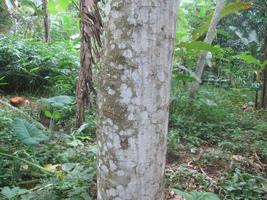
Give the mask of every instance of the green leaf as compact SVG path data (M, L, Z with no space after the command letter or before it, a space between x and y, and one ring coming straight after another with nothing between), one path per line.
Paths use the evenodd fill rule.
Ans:
M177 64L177 66L178 68L183 70L189 73L189 75L193 78L198 82L201 83L202 81L201 80L194 72L187 68L181 65Z
M4 195L7 199L11 199L15 197L29 192L28 190L19 188L20 187L15 187L11 189L8 187L4 187L3 189L2 187L1 194Z
M57 111L56 111L52 113L52 118L57 120L61 118L61 113Z
M181 42L177 47L183 48L196 50L203 51L217 52L220 52L221 48L213 46L207 43L198 41L194 41L190 42Z
M58 6L61 11L65 11L68 7L72 1L70 0L58 0L56 1L58 5Z
M19 118L16 118L14 122L14 132L15 134L21 142L27 145L36 145L43 141L48 140L48 137L40 130L33 124L29 123L27 120Z
M262 65L260 61L256 58L251 55L247 54L241 54L234 57L238 59L239 59L247 63L248 64L255 64L259 66L260 66Z
M188 200L220 200L218 196L216 194L208 192L185 192L180 190L174 189L172 190L177 194L182 196Z
M262 64L261 66L263 70L266 66L267 68L267 60L265 60Z
M49 12L53 15L55 15L59 12L62 11L66 11L71 2L73 1L69 0L50 0L48 3L48 8Z
M52 106L59 107L63 107L71 105L74 101L74 97L65 95L60 95L62 96L57 96L49 98L45 98L41 99L41 102L48 104Z
M36 68L33 68L29 71L32 73L37 71L41 68L38 67L34 67Z
M45 117L50 118L51 120L52 116L52 113L50 111L46 110L44 112Z
M55 1L49 1L47 6L48 10L52 15L56 15L58 11L57 10L57 5Z
M237 2L233 3L230 3L224 7L223 12L222 10L221 18L222 18L229 15L242 10L246 10L251 8L252 6L252 4L247 2ZM195 40L199 39L202 35L206 33L209 27L212 17L212 15L210 15L204 23L198 28L193 32L193 40Z
M63 17L62 15L62 23L65 29L68 29L72 27L72 23L73 19L72 17L68 15L64 15Z

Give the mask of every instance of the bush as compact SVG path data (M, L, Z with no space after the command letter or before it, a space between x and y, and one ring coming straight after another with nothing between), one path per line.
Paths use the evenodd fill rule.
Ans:
M13 37L5 37L0 40L0 59L1 89L6 92L17 92L44 93L48 87L61 85L65 92L70 90L73 91L75 84L75 80L78 73L79 59L78 53L73 43L61 42L46 44L40 41L19 38Z

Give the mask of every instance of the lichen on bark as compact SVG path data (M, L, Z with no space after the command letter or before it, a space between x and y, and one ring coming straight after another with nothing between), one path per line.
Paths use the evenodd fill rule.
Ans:
M158 0L137 1L131 0L113 0L107 2L106 12L108 21L105 28L106 36L103 64L99 86L98 101L98 127L97 131L98 149L98 200L114 199L129 200L163 200L163 186L168 120L168 112L170 85L173 44L176 26L177 0L162 1Z

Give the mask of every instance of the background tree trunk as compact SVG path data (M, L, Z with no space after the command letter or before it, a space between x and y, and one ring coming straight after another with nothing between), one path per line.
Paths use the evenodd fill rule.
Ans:
M44 38L45 42L49 42L50 40L50 22L48 10L47 6L48 2L47 0L43 0L42 2L42 6L44 15L44 20L43 18L44 24Z
M263 87L262 92L261 103L261 107L265 109L267 108L267 65L266 65L263 71ZM264 51L264 60L267 60L267 30L265 36Z
M212 44L213 39L216 34L216 28L218 23L219 23L222 11L224 7L224 0L217 0L216 3L216 8L213 15L208 31L204 40L204 42L209 43L207 44ZM209 53L206 51L202 53L201 54L197 62L197 64L195 72L197 76L201 79L203 73L205 68L207 55ZM193 82L193 83L190 89L190 96L193 97L194 97L199 87L199 82Z
M94 50L96 50L98 46L101 46L100 37L102 26L102 24L97 2L97 0L80 0L81 29L80 34L81 34L80 49L80 61L81 69L80 67L79 77L76 90L76 101L77 105L76 120L76 128L80 127L83 123L85 119L85 105L92 105L91 94L94 90L93 89L92 67L94 63L93 54L93 44L95 44Z
M168 123L168 116L172 60L177 16L177 0L148 0L144 1L138 0L113 0L107 2L106 9L108 22L105 31L106 37L104 52L104 58L98 95L99 114L97 136L98 156L98 200L163 200L165 158Z

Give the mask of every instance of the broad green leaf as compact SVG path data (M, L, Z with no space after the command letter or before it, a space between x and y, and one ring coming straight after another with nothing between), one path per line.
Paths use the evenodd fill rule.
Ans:
M256 58L251 55L247 54L241 54L234 57L238 59L239 59L247 63L248 64L255 64L259 66L260 66L262 65L260 61Z
M41 99L41 103L42 102L46 104L50 104L49 105L57 107L57 106L60 107L70 106L74 101L74 97L65 95L59 95L61 96L57 96L49 98L45 98Z
M198 41L193 41L191 42L181 42L177 47L196 50L202 51L219 52L220 52L221 48L213 46L207 43Z
M72 1L70 0L58 0L56 1L58 5L58 6L61 11L65 11L68 7Z
M48 137L40 130L33 124L29 123L27 120L19 118L16 118L14 122L14 132L15 134L21 142L27 145L36 145L43 141L48 140Z
M72 17L68 15L64 15L63 17L62 15L62 23L65 29L68 29L72 27Z
M249 2L237 2L233 3L229 3L228 5L226 5L222 12L221 17L222 18L229 15L242 10L246 10L251 8L252 6L253 5ZM209 27L212 17L212 15L210 15L204 23L198 28L193 32L193 39L196 40L204 34L206 33Z
M57 13L57 5L55 1L49 1L47 6L48 10L52 15L56 15Z
M30 192L28 190L19 188L20 187L15 187L11 189L12 188L7 187L4 187L3 189L2 187L1 194L4 196L8 199L12 199L17 196L20 195Z
M62 11L66 11L71 2L73 1L69 0L50 0L48 3L48 8L49 12L53 15L55 15L59 12Z
M50 120L52 117L52 113L50 111L46 110L44 112L45 117L49 118Z
M52 113L52 118L57 120L61 118L61 113L57 111L56 111Z

